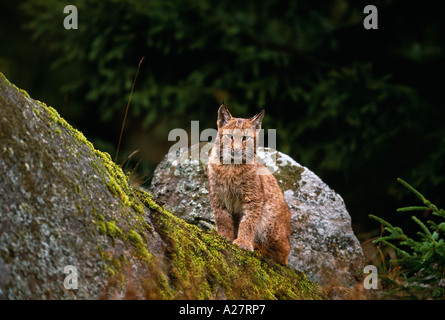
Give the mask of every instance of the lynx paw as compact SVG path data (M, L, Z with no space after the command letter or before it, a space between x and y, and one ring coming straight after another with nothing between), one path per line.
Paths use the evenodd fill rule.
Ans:
M237 245L242 249L250 251L253 251L254 249L254 248L253 244L249 243L246 242L238 238L239 239L234 240L234 242L233 243Z

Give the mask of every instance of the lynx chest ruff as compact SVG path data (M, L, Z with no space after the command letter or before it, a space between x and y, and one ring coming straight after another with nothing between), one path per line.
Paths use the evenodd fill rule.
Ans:
M210 169L215 177L214 186L215 193L214 191L215 200L218 200L223 207L225 207L230 214L237 217L243 214L244 206L250 202L258 199L252 193L252 184L260 182L259 179L254 179L258 181L252 181L241 172L240 172L239 168L230 168L231 166L227 166L227 168Z

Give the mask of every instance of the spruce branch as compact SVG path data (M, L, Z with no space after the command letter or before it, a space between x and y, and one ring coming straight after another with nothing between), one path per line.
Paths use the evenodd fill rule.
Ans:
M415 292L421 293L423 291L432 289L434 291L427 293L437 298L445 297L445 291L440 284L444 280L445 270L445 222L437 223L430 220L425 223L415 216L410 217L420 227L420 231L416 234L420 236L420 240L416 240L406 235L401 228L392 225L383 219L374 215L369 215L370 218L377 221L383 225L385 231L389 233L388 235L379 237L371 242L375 244L380 242L391 248L396 252L400 259L398 260L403 268L402 274L406 279L409 288ZM439 208L424 197L420 192L399 177L398 181L419 198L422 202L424 206L410 206L397 209L397 212L411 212L428 211L439 217L445 218L445 210ZM401 249L401 245L410 249L406 251Z
M415 194L423 203L426 207L419 206L415 206L397 209L397 212L418 211L432 210L432 213L437 216L439 216L445 218L445 210L443 209L438 209L438 207L430 202L429 200L425 198L422 194L409 184L405 181L400 178L397 178L397 182L398 181L402 184L409 190Z
M424 223L420 221L417 217L413 216L412 215L412 220L414 220L421 228L425 233L426 234L421 234L419 231L419 234L428 238L434 241L432 237L432 235L430 231Z
M402 179L401 178L397 178L397 181L404 185L407 189L414 193L417 197L425 203L425 199L426 200L424 196L410 185Z
M423 212L429 210L429 208L424 206L409 206L411 207L407 207L399 208L395 211L400 212L406 212L417 211L421 211Z

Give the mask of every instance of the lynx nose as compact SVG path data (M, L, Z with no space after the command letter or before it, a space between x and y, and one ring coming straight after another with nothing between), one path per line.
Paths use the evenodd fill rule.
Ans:
M240 154L241 152L241 148L234 148L233 150L235 154Z

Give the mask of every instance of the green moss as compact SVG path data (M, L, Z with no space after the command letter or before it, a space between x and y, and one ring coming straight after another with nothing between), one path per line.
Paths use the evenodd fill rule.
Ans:
M0 75L5 81L9 86L13 87L24 95L26 98L31 99L31 98L28 93L24 90L19 88L8 80L4 75L4 74L0 72Z
M148 251L145 243L141 236L134 230L130 230L128 237L132 242L137 249L143 259L148 262L151 262L152 258L152 256Z
M92 165L100 172L106 175L108 179L107 186L108 190L122 201L123 205L134 210L136 213L141 214L145 211L142 205L134 195L128 183L128 178L116 164L112 161L111 157L108 153L97 150L94 147L85 137L82 133L70 126L64 119L60 117L56 110L50 107L46 107L48 110L52 121L59 124L68 129L72 133L74 138L79 144L83 144L92 150L97 157L97 161L93 161Z
M144 245L144 243L141 237L136 231L132 230L131 230L128 235L130 240L132 240L135 245Z
M285 166L281 166L279 171L276 173L274 175L279 183L280 186L283 191L287 190L291 190L295 189L299 187L299 181L301 180L301 176L304 171L304 167L295 166L289 164ZM280 161L280 156L281 155L277 154L277 161Z
M68 130L72 135L77 144L87 146L92 152L96 158L91 161L92 167L96 169L97 173L105 178L107 188L115 197L119 198L123 206L127 208L129 212L135 213L127 222L118 220L106 221L103 215L97 213L94 221L100 234L109 236L114 239L118 238L129 245L133 245L136 249L137 254L141 257L143 261L151 263L153 257L149 252L143 238L138 234L136 230L142 233L147 230L152 231L150 227L145 221L143 216L144 212L144 207L139 198L135 196L133 189L129 184L129 178L122 172L121 168L114 163L108 153L97 150L94 147L85 137L82 133L72 127L58 114L56 110L41 103L47 110L50 118L52 122L57 124ZM115 264L108 268L114 272L121 272L121 264ZM133 229L127 233L120 225L127 225L125 229L128 230L128 223ZM82 193L80 185L76 186L76 193ZM75 154L78 150L73 150L71 154ZM111 261L105 261L108 267Z
M115 271L111 268L109 268L108 271L110 277L114 277L115 275Z
M98 223L97 221L97 226L99 233L103 235L107 233L107 228L105 223L99 221Z
M116 226L115 222L114 221L110 221L106 223L106 227L108 235L109 235L113 238L122 236L122 230Z
M124 174L120 167L119 167L111 160L111 156L107 153L103 152L93 149L95 153L99 160L99 163L95 163L91 164L100 172L100 171L106 175L108 180L107 184L107 188L112 194L120 199L124 206L132 209L139 215L144 214L144 207L140 202L137 197L135 197L132 189L129 185L129 177Z
M96 225L97 229L101 235L103 235L107 234L107 226L104 219L103 215L100 214L96 215L95 213L96 219L92 222Z
M165 274L161 272L158 272L157 283L158 281L160 292L160 296L161 294L162 299L174 299L174 297L173 293L170 289L169 286L169 282Z
M114 163L109 154L95 149L92 143L88 141L82 133L74 128L62 118L56 110L42 102L38 101L41 106L46 110L50 119L50 124L57 124L67 130L72 135L75 142L79 145L85 145L94 153L96 157L91 164L100 174L104 174L107 179L107 188L112 194L120 199L123 205L135 211L139 215L143 214L144 208L140 202L134 195L132 189L129 185L129 178L122 172L121 168ZM61 135L61 130L58 128L52 129L56 132L56 134ZM77 154L77 148L73 148L70 153Z
M198 228L183 221L155 203L150 195L142 191L136 192L146 206L154 209L158 212L153 217L156 230L168 245L169 269L165 272L168 276L169 286L163 289L162 295L171 297L175 299L183 298L198 299L211 299L215 297L233 299L319 299L324 297L323 293L319 287L307 279L305 275L287 267L282 266L256 252L248 252L240 249L217 235L215 231L203 232Z

